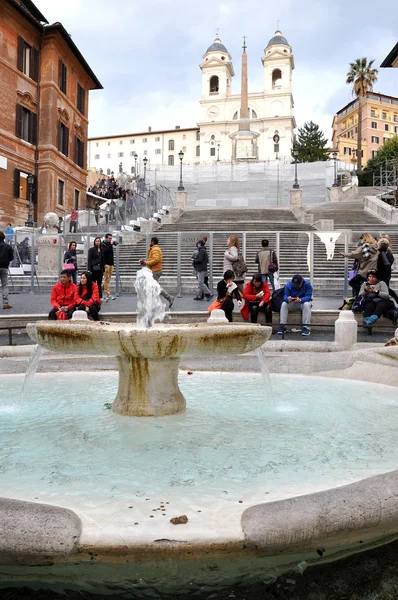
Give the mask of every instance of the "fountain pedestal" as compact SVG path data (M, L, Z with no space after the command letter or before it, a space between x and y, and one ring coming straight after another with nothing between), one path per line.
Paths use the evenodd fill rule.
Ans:
M185 399L178 386L179 358L166 358L159 360L154 360L146 358L139 358L118 356L119 372L119 379L118 392L113 404L113 411L125 416L159 417L184 412L186 405Z

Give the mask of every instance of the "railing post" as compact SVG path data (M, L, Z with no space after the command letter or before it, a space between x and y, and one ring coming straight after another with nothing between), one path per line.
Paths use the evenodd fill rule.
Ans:
M62 235L60 232L58 235L58 259L59 267L58 272L60 273L62 270L63 258L62 239Z
M314 286L313 282L314 276L314 234L311 230L311 232L309 232L310 255L310 270L309 268L310 276L310 282L313 288Z
M349 258L345 257L344 262L344 286L343 288L344 298L347 297L348 293L348 259ZM344 253L347 254L348 252L348 233L349 232L345 231L344 236Z
M181 244L181 232L178 232L177 235L177 297L182 297L183 293L182 287L181 266L182 251Z
M120 248L119 231L117 231L116 234L116 240L117 244L116 249L116 294L114 295L118 296L120 292L119 280L120 274L120 254L119 250Z
M212 293L213 291L213 267L214 245L214 234L213 232L209 232L209 262L210 266L209 273L209 287L211 291Z
M30 283L31 287L31 293L33 294L35 293L34 286L35 269L36 265L35 258L35 227L33 227L32 230L31 251L31 279Z
M247 237L246 232L242 232L242 254L245 261L246 261L246 245Z

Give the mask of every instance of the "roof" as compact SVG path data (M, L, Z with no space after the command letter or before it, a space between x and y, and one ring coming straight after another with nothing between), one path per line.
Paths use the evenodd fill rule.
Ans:
M46 25L44 28L44 35L51 33L60 33L64 40L80 63L85 69L95 84L95 89L103 89L102 85L98 79L76 45L73 41L70 35L59 21L51 25Z
M267 48L273 45L280 45L280 44L289 46L289 44L287 40L282 34L280 30L276 30L275 33L274 37L271 38L268 43Z
M212 45L206 50L206 54L209 52L224 52L228 54L229 54L228 50L226 48L222 43L219 37L216 37Z
M398 43L397 43L388 55L383 61L380 66L381 67L393 67L393 64L398 57Z
M398 98L396 97L390 96L376 92L372 91L368 91L366 94L366 101L371 100L369 101L376 102L378 101L374 98L374 96L378 96L392 100L398 100ZM336 112L337 117L338 116L344 111L355 104L357 101L358 103L358 99L356 96L355 98L343 107ZM372 96L370 99L369 96L370 93Z
M36 7L31 0L23 0L22 4L17 0L7 0L10 5L20 13L35 26L40 29L42 28L41 22L48 23L46 19L42 14Z
M104 140L109 139L131 137L145 135L162 134L175 132L194 131L199 131L199 127L193 127L189 128L171 129L168 130L148 131L115 135L108 136L104 136L88 137L88 141Z

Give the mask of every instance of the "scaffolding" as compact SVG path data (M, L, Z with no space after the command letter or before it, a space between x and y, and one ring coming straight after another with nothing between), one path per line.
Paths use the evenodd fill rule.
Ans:
M394 206L398 206L398 195L397 191L398 187L398 159L390 159L392 160L387 160L381 164L379 168L373 175L373 186L379 190L378 196L387 203Z

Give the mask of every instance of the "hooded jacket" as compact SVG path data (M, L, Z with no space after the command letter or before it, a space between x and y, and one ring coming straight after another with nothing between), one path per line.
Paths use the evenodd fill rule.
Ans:
M70 281L69 283L65 285L60 282L56 283L53 288L51 294L50 299L52 307L58 309L62 306L66 306L68 310L72 309L79 304L80 300L77 291L77 286Z
M10 244L8 244L4 241L0 241L0 268L7 269L8 269L10 263L13 259L14 254L13 249Z

